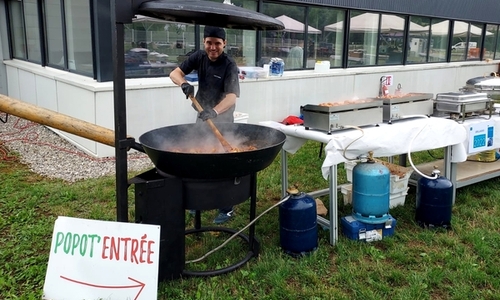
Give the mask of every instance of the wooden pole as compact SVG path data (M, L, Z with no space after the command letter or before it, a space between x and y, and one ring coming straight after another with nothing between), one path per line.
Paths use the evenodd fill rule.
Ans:
M98 142L113 147L115 146L115 134L113 130L81 120L50 110L41 107L17 100L7 96L0 94L0 111L25 119L63 131Z

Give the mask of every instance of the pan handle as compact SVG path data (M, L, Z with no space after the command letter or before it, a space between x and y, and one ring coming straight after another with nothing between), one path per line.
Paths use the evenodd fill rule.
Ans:
M140 152L145 153L144 146L143 148L142 144L138 143L134 140L133 140L130 145L130 148L133 149L134 149Z
M234 149L224 138L211 119L207 119L206 121L207 123L211 128L217 138L224 148L226 152L234 152ZM189 95L190 100L191 99L197 110L200 114L203 110L203 109L197 100L193 95Z

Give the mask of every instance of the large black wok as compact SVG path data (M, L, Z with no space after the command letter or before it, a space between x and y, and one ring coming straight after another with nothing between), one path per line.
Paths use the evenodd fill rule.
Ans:
M183 178L204 179L215 179L237 177L257 172L269 166L281 149L287 137L280 130L258 125L237 123L217 123L217 127L226 140L234 147L243 149L250 146L255 146L256 150L226 153L207 124L201 123L162 127L145 133L139 137L139 142L158 170L164 173ZM189 153L189 151L177 152L181 149L192 149L207 148L208 144L208 148L219 147L219 153Z

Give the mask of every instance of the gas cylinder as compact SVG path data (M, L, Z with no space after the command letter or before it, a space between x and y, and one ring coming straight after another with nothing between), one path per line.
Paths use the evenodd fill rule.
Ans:
M441 176L439 170L435 169L432 173L432 177L436 179L430 179L422 176L418 181L416 199L416 220L419 225L423 227L436 227L451 228L451 218L453 202L453 185L451 181L446 178Z
M390 217L389 213L390 197L390 171L387 167L380 163L376 162L370 157L366 162L359 163L353 168L352 193L353 217L358 221L370 224L376 224L385 223Z
M282 248L286 253L295 257L302 256L317 249L318 244L317 214L315 201L310 195L298 191L295 187L288 190L289 196L288 200L280 204L279 209L280 237L280 244Z

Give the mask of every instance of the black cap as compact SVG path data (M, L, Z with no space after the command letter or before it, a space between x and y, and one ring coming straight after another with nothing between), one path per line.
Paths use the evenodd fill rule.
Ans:
M225 30L219 27L205 26L204 33L204 38L208 37L212 37L219 38L223 40L225 40L225 35L226 37Z

